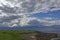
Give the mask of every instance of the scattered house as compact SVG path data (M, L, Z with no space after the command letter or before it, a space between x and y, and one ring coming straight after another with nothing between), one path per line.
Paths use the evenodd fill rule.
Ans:
M22 36L23 40L51 40L52 38L56 38L57 36L57 34L53 33L47 33L39 32L35 32L37 33L29 34L23 34Z
M51 38L56 38L57 36L57 34L53 33L49 33L37 32L36 38L38 39L36 40L51 40Z
M50 40L60 40L60 38L53 38Z
M60 38L60 34L59 33L57 38Z
M23 40L36 40L36 38L35 34L23 34L22 36Z

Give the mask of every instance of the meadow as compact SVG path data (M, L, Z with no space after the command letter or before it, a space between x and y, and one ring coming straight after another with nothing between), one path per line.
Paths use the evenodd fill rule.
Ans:
M32 31L25 31L27 30L23 31L19 31L13 30L15 31L11 30L0 30L0 40L23 40L21 36L24 34L29 34L34 32Z

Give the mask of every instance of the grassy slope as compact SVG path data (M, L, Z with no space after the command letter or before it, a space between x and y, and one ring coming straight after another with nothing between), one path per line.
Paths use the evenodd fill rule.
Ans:
M9 31L7 30L3 31L5 30L0 30L0 40L23 40L21 37L21 35L25 34L34 33L34 31Z

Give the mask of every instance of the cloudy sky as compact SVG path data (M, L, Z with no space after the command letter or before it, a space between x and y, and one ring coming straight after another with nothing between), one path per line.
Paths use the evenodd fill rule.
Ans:
M40 26L38 27L43 26L48 26L48 27L56 25L60 25L60 0L0 0L0 26L6 26L10 27L19 26L23 26L21 27L26 26Z

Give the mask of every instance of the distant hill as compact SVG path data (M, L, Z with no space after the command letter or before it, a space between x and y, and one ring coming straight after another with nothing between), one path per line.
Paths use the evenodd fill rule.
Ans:
M52 27L42 26L39 27L35 26L22 26L24 27L19 26L17 27L0 27L0 30L34 30L43 32L48 33L55 33L60 34L60 26L50 26ZM50 28L54 29L53 30L49 29L51 30L46 30Z

